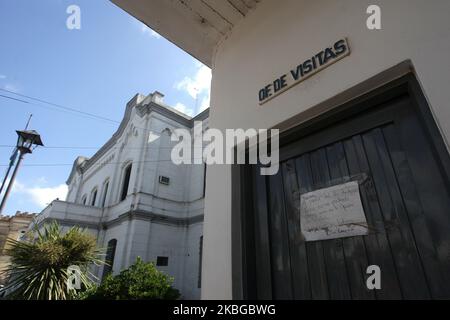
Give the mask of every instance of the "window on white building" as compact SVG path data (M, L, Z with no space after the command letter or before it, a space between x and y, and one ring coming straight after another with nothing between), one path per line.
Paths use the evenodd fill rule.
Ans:
M130 164L125 167L123 177L122 188L121 192L120 201L123 201L127 197L131 173L132 168L132 164Z
M97 188L95 188L91 193L91 199L90 204L91 206L95 206L97 195Z
M87 195L83 195L81 199L81 203L84 205L86 205L87 199Z
M160 256L158 256L157 259L156 265L159 266L168 266L168 257Z
M108 242L106 255L105 259L105 263L102 276L102 280L110 273L112 272L113 268L115 253L117 244L117 240L116 239L112 239Z
M106 181L104 184L103 188L103 192L101 202L101 207L105 207L107 194L108 194L109 182L110 181Z

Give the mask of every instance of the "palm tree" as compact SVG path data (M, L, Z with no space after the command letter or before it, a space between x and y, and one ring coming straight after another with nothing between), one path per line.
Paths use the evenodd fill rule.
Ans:
M9 281L5 289L8 298L32 300L65 300L77 298L78 291L66 284L72 274L68 268L72 266L77 266L79 271L79 278L81 286L81 291L91 287L96 278L89 270L93 265L101 265L102 261L103 251L97 248L96 239L77 227L73 227L64 232L56 222L45 226L41 230L36 229L22 241L8 240L9 246L7 253L11 258L11 265L3 271L9 275Z

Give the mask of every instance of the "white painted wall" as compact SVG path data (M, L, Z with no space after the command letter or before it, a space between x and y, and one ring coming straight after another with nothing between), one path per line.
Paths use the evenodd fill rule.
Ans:
M280 1L264 1L232 30L231 34L216 48L213 70L210 123L213 128L269 128L320 103L407 59L411 59L424 92L446 141L450 140L450 92L448 88L450 69L448 57L450 50L450 0L380 0L376 1L360 0L284 0ZM228 299L232 298L231 277L231 172L229 166L209 166L208 171L205 216L203 280L202 298L213 299ZM342 37L347 37L352 51L351 55L317 74L262 106L258 105L258 91L265 85ZM382 31L371 31L366 28L367 6L377 3L382 8Z
M174 278L174 285L182 294L183 298L190 299L200 299L200 288L198 288L199 254L199 245L203 230L203 223L199 222L186 227L141 220L130 220L106 229L104 241L102 241L102 245L106 247L107 243L112 239L117 239L116 253L113 266L113 273L118 274L119 272L135 262L137 257L141 257L145 261L153 261L156 266L157 256L168 257L168 266L158 266L157 268ZM98 274L100 278L103 271L102 267Z

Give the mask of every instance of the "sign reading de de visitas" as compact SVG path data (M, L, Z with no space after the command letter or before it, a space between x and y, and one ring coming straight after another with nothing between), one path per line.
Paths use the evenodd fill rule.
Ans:
M264 87L260 90L258 95L259 99L259 104L261 105L289 89L295 85L305 80L320 71L350 54L350 49L346 37L337 41L331 46L324 49L308 59L304 61L291 70Z

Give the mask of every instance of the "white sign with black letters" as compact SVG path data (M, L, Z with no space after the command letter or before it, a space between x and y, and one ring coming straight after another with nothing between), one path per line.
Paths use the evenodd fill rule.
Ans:
M301 195L300 200L301 206L300 210L301 228L302 233L306 241L315 241L346 237L359 236L368 234L368 226L361 201L358 183L354 181L306 193Z
M346 38L341 38L333 44L327 47L303 61L288 72L281 75L260 89L258 93L259 103L261 105L269 101L275 97L307 79L317 73L321 71L345 57L350 55L350 48Z

